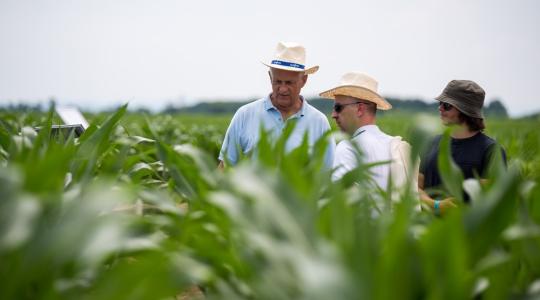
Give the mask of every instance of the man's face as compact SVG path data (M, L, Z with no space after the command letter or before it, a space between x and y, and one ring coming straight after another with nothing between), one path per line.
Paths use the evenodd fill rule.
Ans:
M453 106L447 103L443 102L439 102L439 111L441 120L443 124L447 126L461 124L461 122L459 118L459 111Z
M332 113L332 117L336 122L336 123L341 130L352 135L356 131L357 127L357 121L359 117L359 108L358 106L363 104L356 103L360 100L349 96L336 95L335 98L334 109Z
M279 69L271 68L269 73L272 86L272 99L275 105L279 107L289 107L294 105L298 101L301 90L305 84L307 80L307 75L305 75L301 72L296 72L283 70Z

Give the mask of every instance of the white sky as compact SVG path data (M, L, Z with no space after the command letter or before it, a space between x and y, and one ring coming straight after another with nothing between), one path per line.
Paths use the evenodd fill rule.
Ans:
M0 104L15 103L21 100L45 101L51 97L64 104L74 104L87 108L107 107L129 101L131 107L145 106L159 110L167 103L182 105L201 99L221 98L236 99L263 96L271 90L265 68L259 61L270 59L278 40L303 43L307 49L307 65L320 65L320 71L312 76L302 92L309 97L335 85L344 72L355 70L366 72L378 79L380 93L387 96L418 97L429 100L437 96L450 79L472 79L487 91L487 101L499 97L514 116L540 111L540 1L534 0L418 0L396 1L383 0L361 1L325 0L222 1L124 0L0 0Z

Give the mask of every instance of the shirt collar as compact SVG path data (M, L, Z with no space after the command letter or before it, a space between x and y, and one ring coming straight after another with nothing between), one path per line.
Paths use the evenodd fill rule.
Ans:
M362 132L367 131L367 132L376 133L380 132L380 130L377 125L373 124L369 124L371 125L365 125L360 127L354 132L353 136L357 136L358 135Z
M277 111L277 108L272 104L271 100L270 95L267 95L264 99L264 109L268 111L269 110L273 109Z
M302 101L302 104L300 110L292 116L296 116L303 117L305 114L307 104L308 105L309 105L305 99L301 94L300 96L299 96ZM271 101L270 94L264 98L264 109L267 111L273 109L277 111L279 111L272 103Z
M303 117L305 114L307 104L308 105L309 105L302 95L299 96L302 102L301 108L300 109L298 113L297 111L297 115L299 114L300 117Z

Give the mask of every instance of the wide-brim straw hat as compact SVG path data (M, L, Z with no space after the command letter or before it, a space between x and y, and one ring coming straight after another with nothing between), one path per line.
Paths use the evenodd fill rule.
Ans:
M273 58L267 62L261 62L265 65L271 68L281 69L284 70L298 72L302 72L307 75L315 73L319 68L319 66L314 66L307 68L305 63L306 59L306 53L305 48L301 45L297 43L289 42L279 42L276 48L275 53Z
M485 92L478 84L473 81L467 80L452 80L447 85L441 94L435 98L436 100L450 104L464 114L471 117L483 119L482 109L485 96Z
M360 72L348 72L342 76L340 81L337 87L330 89L319 94L321 97L335 100L336 95L348 96L376 103L377 109L384 110L388 110L392 108L391 104L378 94L378 83L375 79L368 75Z

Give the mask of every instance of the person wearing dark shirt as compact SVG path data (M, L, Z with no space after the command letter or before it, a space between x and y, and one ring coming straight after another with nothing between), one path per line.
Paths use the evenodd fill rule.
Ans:
M435 100L439 100L439 112L442 123L446 126L456 126L451 135L451 155L453 160L461 170L465 179L478 177L485 178L492 154L497 147L497 142L482 132L485 128L482 110L485 94L484 90L475 82L467 80L452 80ZM438 215L455 206L453 198L439 199L438 195L429 195L425 190L436 190L442 183L437 164L441 135L434 138L430 148L421 160L419 179L419 189L421 202L431 208ZM502 149L502 157L506 161L506 154ZM466 202L469 196L465 195Z

